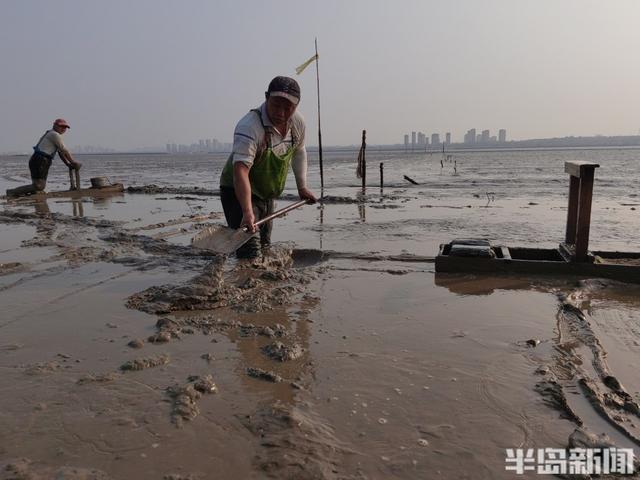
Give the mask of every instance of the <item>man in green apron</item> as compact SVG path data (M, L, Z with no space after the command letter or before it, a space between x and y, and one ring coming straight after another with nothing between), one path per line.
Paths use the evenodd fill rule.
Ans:
M265 94L266 100L261 106L248 112L236 125L232 153L225 164L220 180L221 200L228 225L232 228L248 227L250 232L256 232L255 222L272 213L274 208L274 199L283 193L290 164L294 172L299 198L315 202L316 198L306 185L307 157L304 141L305 137L305 123L303 117L295 110L301 98L299 84L293 78L278 76L271 81ZM237 255L241 257L252 257L258 255L259 247L256 237L238 250ZM260 243L264 245L270 243L271 221L260 226Z

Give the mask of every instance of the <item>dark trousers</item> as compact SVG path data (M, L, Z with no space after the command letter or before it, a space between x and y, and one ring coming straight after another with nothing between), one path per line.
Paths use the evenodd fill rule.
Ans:
M220 190L221 201L228 226L235 229L239 228L243 217L242 209L233 188L225 187L221 187ZM260 250L260 244L267 245L271 242L272 220L259 226L260 240L255 236L248 242L238 249L236 253L238 257L256 257ZM253 195L252 200L253 211L257 222L274 212L274 199L263 200Z
M32 182L30 185L26 185L12 189L7 190L7 196L19 196L30 195L38 192L44 190L45 187L49 169L52 163L52 158L39 153L34 152L30 158L29 162L29 166Z
M29 167L32 180L42 180L46 181L48 176L48 172L51 166L52 162L52 158L46 156L42 154L35 152L30 158L29 163Z

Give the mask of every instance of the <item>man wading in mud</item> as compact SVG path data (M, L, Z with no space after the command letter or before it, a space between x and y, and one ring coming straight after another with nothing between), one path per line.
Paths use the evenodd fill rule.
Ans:
M37 143L33 148L34 152L30 158L29 162L32 184L7 190L7 196L16 196L29 195L44 190L46 183L49 169L57 152L63 162L71 169L79 170L81 166L80 162L75 161L63 143L62 136L70 126L64 119L59 118L54 121L52 130L47 130Z
M294 172L299 196L313 203L317 200L314 195L306 186L307 157L305 145L305 123L303 117L295 110L301 98L299 84L293 78L278 76L271 81L265 94L266 100L261 106L248 112L236 125L232 153L226 163L220 179L221 200L228 226L235 229L247 226L251 232L256 232L255 222L274 212L274 199L283 193L290 163ZM260 248L258 240L255 236L237 251L237 257L257 257ZM260 226L260 243L264 245L270 242L272 222L268 222Z

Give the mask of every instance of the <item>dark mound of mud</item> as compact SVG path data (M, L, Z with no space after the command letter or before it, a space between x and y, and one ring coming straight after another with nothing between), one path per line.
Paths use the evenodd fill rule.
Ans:
M90 373L78 379L76 383L79 385L92 384L100 384L109 383L113 381L118 378L118 373L110 372L105 374L94 374Z
M33 376L51 373L59 370L63 367L60 364L54 361L39 363L30 365L25 368L25 374Z
M223 280L223 259L218 259L206 265L202 273L183 285L174 286L172 285L154 286L129 297L127 301L127 307L140 310L149 313L161 314L176 311L199 310L208 310L225 306L239 295L239 288L226 284Z
M173 423L178 427L182 427L185 421L190 421L197 417L200 411L197 403L203 394L212 394L217 392L217 387L211 375L207 375L203 377L195 376L189 377L187 384L182 386L177 385L167 388L167 394L173 399L172 418Z
M101 470L65 466L61 467L51 467L39 465L34 465L30 459L22 458L5 463L0 463L0 480L49 480L53 479L76 480L111 480L113 479Z
M169 362L169 355L160 355L156 356L136 359L125 362L120 368L120 370L125 371L138 371L146 369L164 365Z
M0 263L0 276L19 272L25 269L25 267L22 263L18 262L10 262L6 263Z
M327 195L322 198L322 200L318 199L318 203L329 204L354 204L361 203L364 201L362 199L352 198L352 197L329 195ZM291 201L299 201L300 199L297 195L289 194L283 194L278 200Z
M276 306L289 304L295 295L303 292L303 286L311 280L311 274L292 268L291 250L272 247L267 255L244 264L229 272L225 272L225 257L216 257L206 265L201 274L181 285L170 285L154 286L129 297L126 306L149 313L162 314L176 311L211 310L223 307L230 307L238 311L251 312L258 312L270 310Z
M131 186L126 189L127 193L136 194L148 194L152 195L159 194L194 195L209 196L214 196L219 195L219 191L206 189L195 186L193 187L169 187L171 186L163 187L153 184L142 186Z
M277 341L263 347L262 350L266 355L275 360L283 362L297 359L301 357L304 351L301 345L295 343L292 345L286 345L281 342Z
M254 378L267 381L274 383L279 383L283 381L282 377L275 373L271 371L267 371L259 368L249 367L246 370L247 375Z

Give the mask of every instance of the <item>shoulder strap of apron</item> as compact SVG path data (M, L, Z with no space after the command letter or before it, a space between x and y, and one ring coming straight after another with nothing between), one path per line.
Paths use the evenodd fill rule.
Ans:
M32 147L36 150L39 150L39 146L41 142L44 138L49 132L51 130L47 130L40 138L37 143L36 146Z
M57 152L57 147L56 150L52 153L54 154L50 155L40 150L40 144L45 137L51 130L47 130L40 138L37 143L33 148L34 152L41 154L47 157L51 158L55 157L55 156Z
M265 133L265 138L266 144L269 149L272 148L272 143L270 127L269 129L264 123L262 116L261 110L259 109L252 109L251 111L257 114L262 126Z

